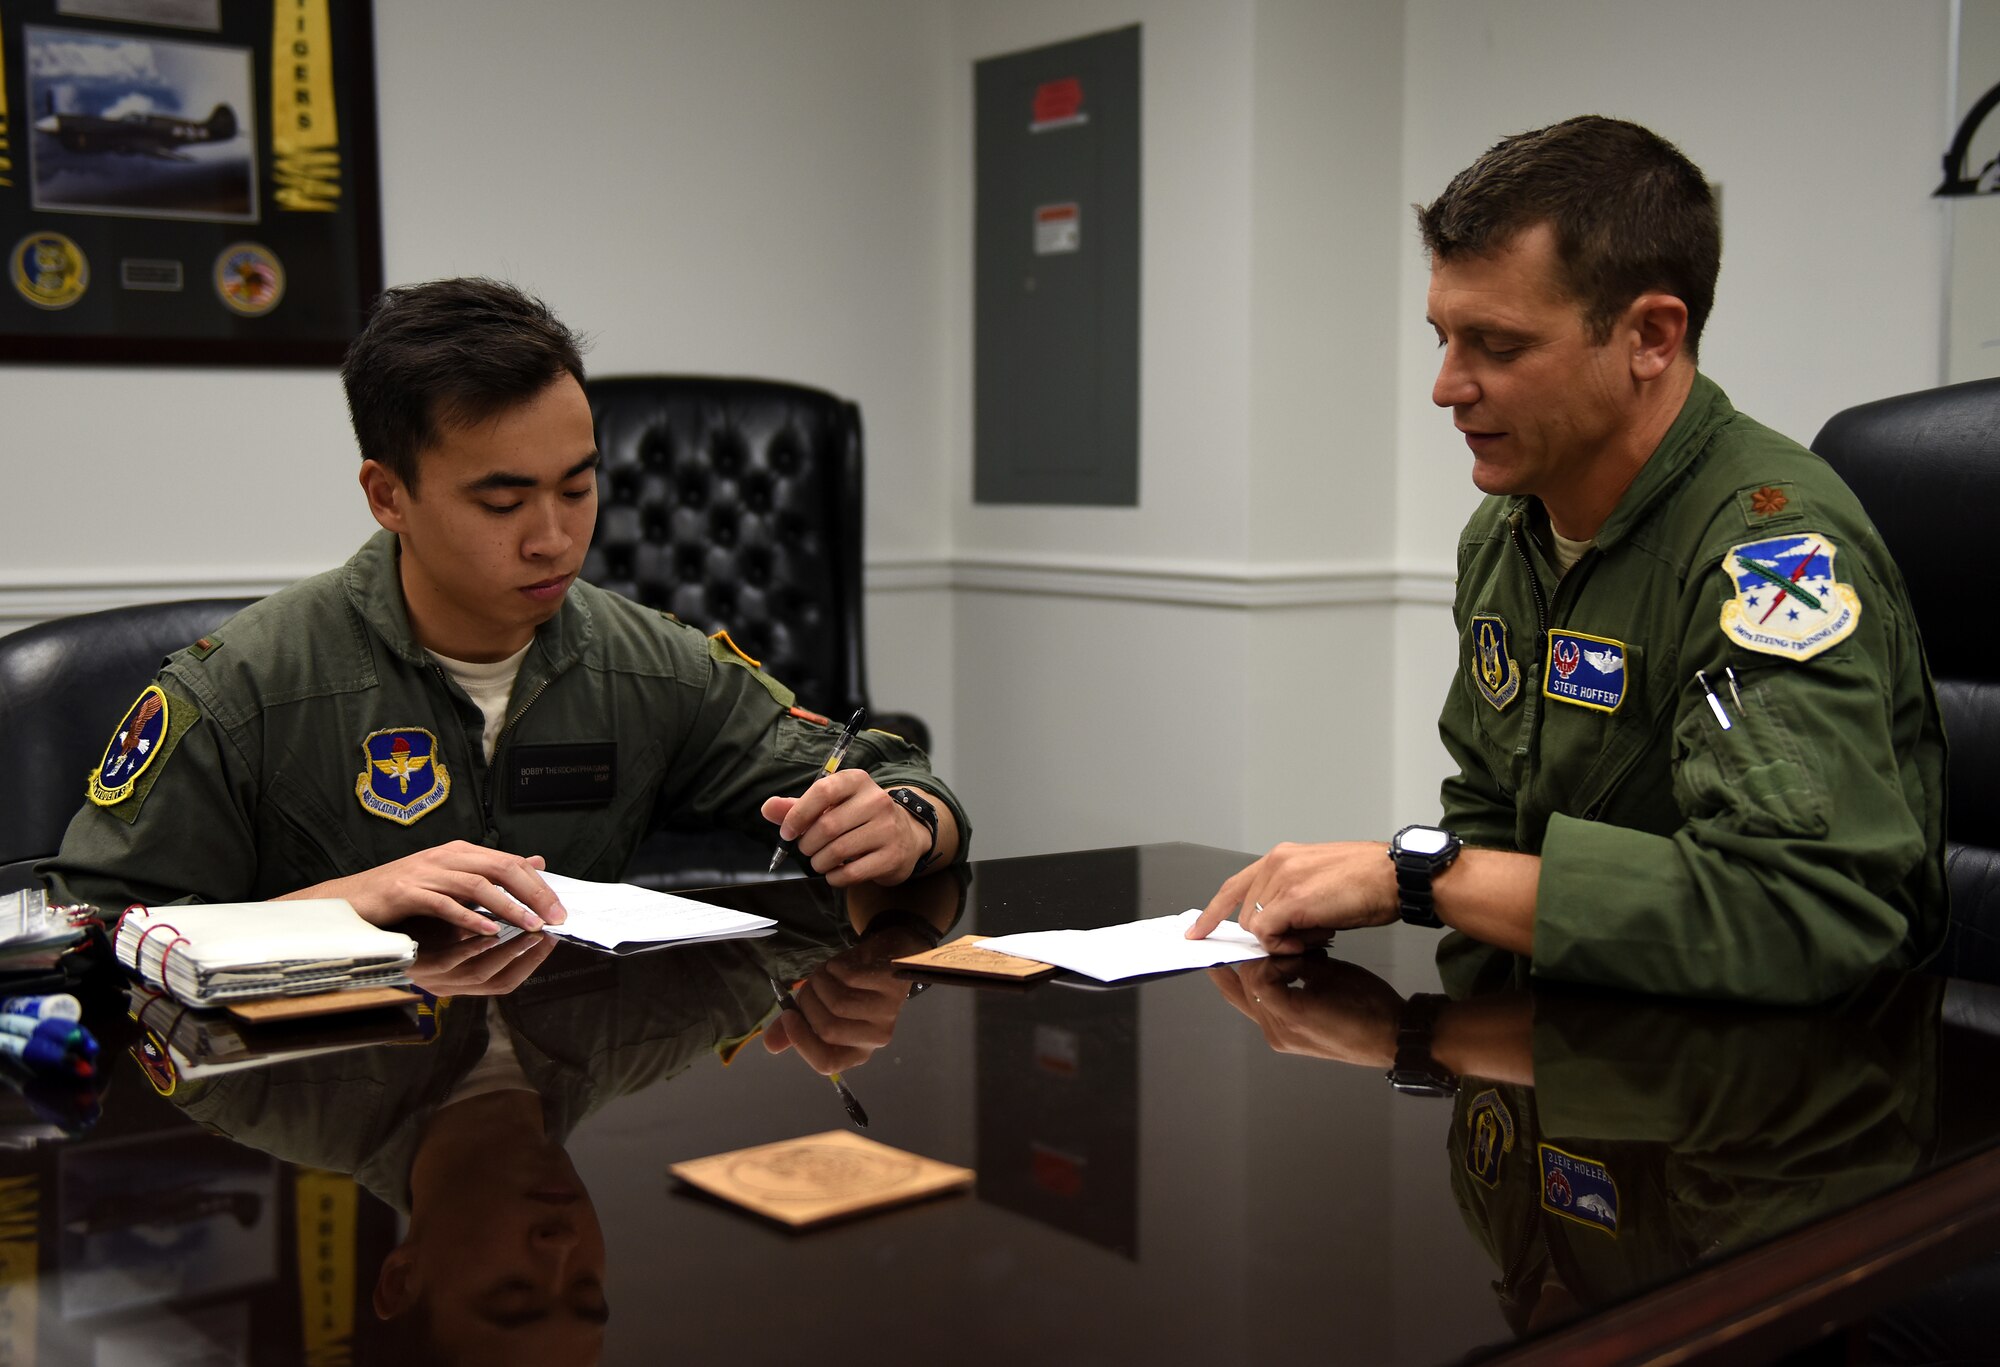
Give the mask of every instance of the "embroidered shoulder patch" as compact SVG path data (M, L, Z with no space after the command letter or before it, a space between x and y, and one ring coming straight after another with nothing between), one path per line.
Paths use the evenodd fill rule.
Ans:
M100 807L115 806L133 795L140 779L162 755L172 718L168 697L157 684L146 688L121 720L88 781L87 800Z
M1520 674L1517 662L1511 655L1507 623L1496 614L1478 613L1471 620L1473 652L1470 668L1474 685L1481 697L1497 710L1503 710L1519 695Z
M1464 1162L1467 1172L1489 1187L1497 1187L1502 1159L1515 1145L1515 1128L1513 1119L1497 1090L1488 1088L1475 1096L1467 1113L1468 1139Z
M1554 699L1605 712L1615 712L1624 699L1627 687L1627 648L1621 641L1581 633L1553 630L1549 634L1542 693Z
M388 728L371 733L360 743L365 757L355 788L356 797L365 811L405 826L413 824L445 801L450 791L450 777L435 734L423 728Z
M1834 565L1837 549L1830 539L1819 533L1799 533L1737 545L1724 556L1723 565L1735 591L1721 609L1720 622L1724 634L1745 649L1797 660L1811 659L1852 634L1863 606L1851 584L1837 582Z
M1618 1230L1618 1194L1615 1181L1603 1163L1568 1153L1550 1144L1542 1143L1538 1145L1542 1208L1563 1218L1604 1230L1615 1238Z

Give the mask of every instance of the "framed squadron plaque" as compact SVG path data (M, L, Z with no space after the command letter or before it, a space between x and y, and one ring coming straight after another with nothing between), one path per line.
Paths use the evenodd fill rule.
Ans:
M371 20L368 0L0 0L0 243L6 253L0 289L0 360L250 365L337 365L382 282Z

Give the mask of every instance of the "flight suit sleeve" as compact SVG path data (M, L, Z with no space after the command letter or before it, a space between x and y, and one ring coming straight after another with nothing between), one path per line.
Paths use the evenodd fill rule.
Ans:
M1509 850L1517 849L1516 816L1513 802L1504 794L1481 753L1474 726L1475 706L1483 705L1474 694L1464 661L1465 609L1456 601L1453 607L1454 626L1461 642L1459 666L1454 669L1438 724L1439 736L1457 772L1444 780L1441 787L1442 823L1470 847ZM1465 550L1459 554L1458 583L1466 582Z
M1917 944L1926 954L1942 935L1942 748L1922 656L1892 567L1886 584L1861 553L1841 555L1836 572L1857 594L1861 612L1851 633L1808 659L1783 658L1738 647L1720 627L1721 608L1735 592L1716 555L1703 562L1683 593L1677 676L1685 680L1673 705L1673 796L1685 823L1669 835L1559 815L1551 817L1543 844L1533 952L1535 975L1659 993L1796 1003L1826 1000L1894 959L1915 923ZM1735 668L1741 696L1725 695L1733 726L1724 731L1694 677L1698 668L1717 681Z
M760 814L761 805L770 796L798 796L816 779L839 734L839 728L795 714L791 690L719 647L713 647L705 658L698 712L669 767L660 796L658 819L727 826L759 838L775 838L776 828ZM862 730L852 744L843 768L864 767L881 787L912 786L934 796L952 812L961 835L956 860L966 859L971 827L959 800L930 769L925 753L901 737L880 730Z
M235 744L181 680L165 674L157 682L167 699L170 718L167 739L129 795L107 805L85 800L66 831L59 853L37 867L54 897L65 902L87 902L114 916L131 904L158 905L187 901L224 902L252 899L258 863L252 813L256 809L249 772Z

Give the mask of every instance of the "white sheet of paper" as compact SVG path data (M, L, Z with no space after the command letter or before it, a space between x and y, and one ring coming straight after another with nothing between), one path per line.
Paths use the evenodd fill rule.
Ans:
M776 925L774 920L628 884L596 882L545 872L541 876L556 893L568 915L565 922L545 926L546 933L611 948L628 943L683 942L737 938L759 934Z
M1148 974L1207 967L1269 956L1253 936L1232 921L1222 922L1205 940L1185 940L1185 930L1200 914L1198 909L1174 915L1151 918L1090 930L1067 930L1019 933L982 940L977 947L1048 963L1108 982Z

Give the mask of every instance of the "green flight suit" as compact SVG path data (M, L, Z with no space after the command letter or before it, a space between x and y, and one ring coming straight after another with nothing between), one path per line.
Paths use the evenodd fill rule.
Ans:
M1816 455L1736 412L1715 384L1698 375L1681 413L1578 563L1560 579L1542 541L1547 515L1531 497L1488 497L1460 537L1454 610L1461 655L1438 726L1458 773L1443 784L1444 822L1469 844L1541 856L1533 951L1535 975L1652 992L1786 1002L1821 1001L1886 966L1918 964L1938 948L1946 928L1944 742L1935 697L1901 576L1855 497ZM1796 537L1821 576L1802 580L1741 564L1733 550ZM1790 651L1760 623L1776 612L1840 623L1829 644ZM1732 723L1725 731L1703 691L1700 670ZM1580 691L1572 676L1604 685Z
M1835 1012L1774 1012L1549 995L1533 1000L1533 1087L1462 1078L1447 1144L1450 1183L1467 1226L1501 1275L1494 1287L1509 1323L1521 1333L1552 1275L1585 1310L1605 1306L1680 1277L1701 1261L1733 1252L1890 1190L1936 1161L1943 981L1920 975L1885 975Z
M791 714L791 692L690 627L578 581L523 658L490 768L483 755L483 714L414 640L401 595L395 536L378 532L341 568L310 578L247 609L201 642L169 657L157 681L166 702L165 730L128 795L108 805L85 803L56 855L39 868L59 897L117 911L131 902L261 900L375 867L454 839L544 858L553 873L615 881L643 837L662 824L731 827L764 839L776 832L757 812L765 797L800 793L817 774L835 739L827 726ZM614 763L616 782L602 782L577 805L530 805L512 796L510 758L546 754L554 766L588 744L591 764ZM962 809L913 745L882 731L862 731L849 753L848 767L866 767L881 785L910 784L936 795L959 821L961 859L970 830ZM387 731L434 754L399 775L364 751L364 741Z

